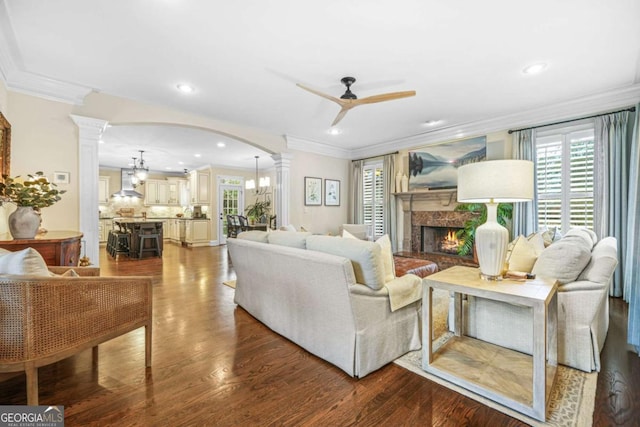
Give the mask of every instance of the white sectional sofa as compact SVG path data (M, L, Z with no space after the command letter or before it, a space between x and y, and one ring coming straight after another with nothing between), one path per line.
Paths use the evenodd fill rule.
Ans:
M335 365L351 376L362 377L410 351L421 348L420 319L422 284L420 277L410 274L397 278L389 276L380 245L374 242L328 236L318 236L307 233L284 231L269 232L249 231L227 241L231 261L237 275L235 295L235 302L271 329L299 345L311 353Z
M533 263L532 272L539 276L555 278L559 280L558 297L558 363L588 372L600 369L600 354L607 334L609 322L609 309L608 290L618 261L616 238L608 237L598 240L595 234L589 230L576 228L571 230L562 238L544 249ZM532 310L527 307L479 298L469 297L465 310L465 334L519 351L530 354L532 350Z

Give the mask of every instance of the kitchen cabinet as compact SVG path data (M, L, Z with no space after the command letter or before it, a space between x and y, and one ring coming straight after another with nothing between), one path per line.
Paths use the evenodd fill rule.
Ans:
M186 220L182 219L169 219L167 222L167 230L168 236L171 241L177 242L181 242L185 240L185 224Z
M190 192L191 204L196 205L208 205L210 202L210 175L208 171L200 171L196 170L190 172L189 186Z
M156 180L150 179L145 181L145 194L144 205L169 205L169 185L168 181L164 180Z
M112 220L110 219L100 219L99 222L99 242L102 243L107 241L108 239L108 235L112 228Z
M195 219L184 221L185 225L185 243L189 246L208 246L210 242L210 227L211 221L207 220L200 220Z
M99 193L98 202L101 204L106 204L109 202L110 194L110 177L106 176L99 176Z
M188 204L188 199L186 204L181 202L186 198L179 193L187 190L186 180L172 179L162 180L150 179L145 182L145 205L183 206Z

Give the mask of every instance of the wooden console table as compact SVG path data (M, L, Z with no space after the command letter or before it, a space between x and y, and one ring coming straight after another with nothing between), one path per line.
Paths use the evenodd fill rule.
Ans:
M44 259L47 265L54 266L77 266L80 256L82 233L74 231L50 231L46 233L37 235L34 239L13 239L10 233L0 233L0 247L12 251L18 251L26 248L31 247L38 251Z
M555 280L540 278L524 282L505 280L494 282L481 279L477 268L457 266L428 276L423 281L423 369L452 383L541 421L545 421L548 398L555 380L557 364L557 284ZM533 308L533 356L528 355L462 335L462 294L529 306ZM454 293L454 336L438 349L434 349L432 338L432 289L443 289Z

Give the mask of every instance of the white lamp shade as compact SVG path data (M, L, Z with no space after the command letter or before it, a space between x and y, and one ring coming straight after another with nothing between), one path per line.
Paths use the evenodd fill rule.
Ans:
M459 202L474 203L502 202L506 203L526 201L532 200L534 195L534 171L533 162L525 160L494 160L468 164L458 168L458 179L457 198Z
M261 177L259 180L259 186L262 187L269 187L270 185L270 177Z
M247 180L245 183L245 188L248 189L255 189L255 182L252 178L251 180Z

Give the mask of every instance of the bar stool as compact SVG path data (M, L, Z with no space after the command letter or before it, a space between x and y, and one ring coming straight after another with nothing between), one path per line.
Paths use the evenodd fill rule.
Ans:
M131 237L130 233L126 232L118 232L114 231L115 239L115 247L113 250L113 258L117 259L119 254L126 254L126 256L130 256L131 244Z
M156 256L160 257L162 256L160 242L160 236L155 227L156 226L141 226L139 232L140 232L139 239L139 249L138 258L141 259L144 252L154 252ZM151 247L145 248L145 243L147 240L154 243Z

